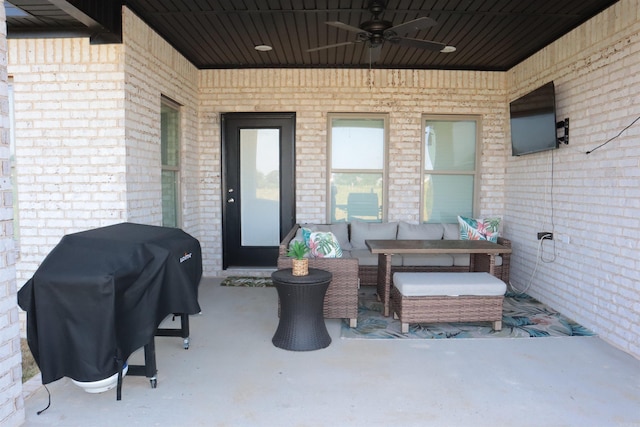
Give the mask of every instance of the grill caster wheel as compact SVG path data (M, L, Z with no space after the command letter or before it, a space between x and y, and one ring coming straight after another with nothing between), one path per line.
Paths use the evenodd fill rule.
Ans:
M189 349L190 342L190 338L189 337L185 337L183 341L183 347L185 350Z
M157 378L153 377L155 378L151 378L150 381L151 388L154 389L157 387Z

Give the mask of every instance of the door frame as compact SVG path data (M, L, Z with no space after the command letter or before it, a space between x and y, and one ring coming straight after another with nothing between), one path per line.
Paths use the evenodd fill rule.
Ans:
M295 140L296 114L292 112L279 112L275 113L261 112L235 112L221 114L221 170L222 186L221 190L222 216L222 266L223 270L233 267L276 267L278 247L264 247L265 253L271 253L268 258L273 257L273 263L268 265L262 262L258 265L238 264L237 260L241 258L238 251L239 245L234 246L232 242L240 237L240 215L232 215L228 201L228 189L233 185L239 187L239 170L230 170L229 163L234 155L230 151L228 131L227 127L234 126L238 128L279 128L281 133L280 144L280 188L279 231L280 241L290 230L296 222ZM239 142L239 138L236 134L235 141ZM242 194L238 200L242 204ZM233 210L240 211L234 205ZM230 177L235 173L234 179Z

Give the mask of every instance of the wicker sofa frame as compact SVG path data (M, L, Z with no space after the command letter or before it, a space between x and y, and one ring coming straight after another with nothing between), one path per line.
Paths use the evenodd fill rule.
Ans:
M315 268L325 270L331 272L333 276L325 296L323 312L325 318L338 318L349 319L349 323L350 327L357 327L358 301L358 289L359 285L358 276L358 258L313 258L309 260L309 268ZM277 261L277 269L292 268L292 258L286 256L290 240L294 238L299 227L297 223L282 240L279 247L279 255Z

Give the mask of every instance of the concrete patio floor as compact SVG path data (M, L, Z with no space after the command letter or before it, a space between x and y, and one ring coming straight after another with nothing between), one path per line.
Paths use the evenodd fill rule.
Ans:
M278 324L276 290L272 288L232 288L219 286L220 279L204 279L200 286L201 315L191 317L191 344L189 350L183 350L181 337L156 337L158 386L153 390L145 377L124 377L121 401L117 401L115 389L99 394L87 394L66 378L47 385L51 393L51 408L37 415L47 404L47 391L32 378L25 386L26 426L319 426L581 426L640 426L640 361L595 337L508 339L392 340L349 340L340 338L340 320L329 319L326 323L333 342L328 348L309 352L291 352L274 347L271 340ZM142 351L137 351L128 362L142 363Z

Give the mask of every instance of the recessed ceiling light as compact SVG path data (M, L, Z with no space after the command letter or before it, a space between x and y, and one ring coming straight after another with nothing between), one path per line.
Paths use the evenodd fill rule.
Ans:
M451 53L456 51L456 47L454 46L446 46L439 52L444 53Z
M273 49L272 46L266 45L257 45L253 48L256 50L262 52L267 52L272 50Z

